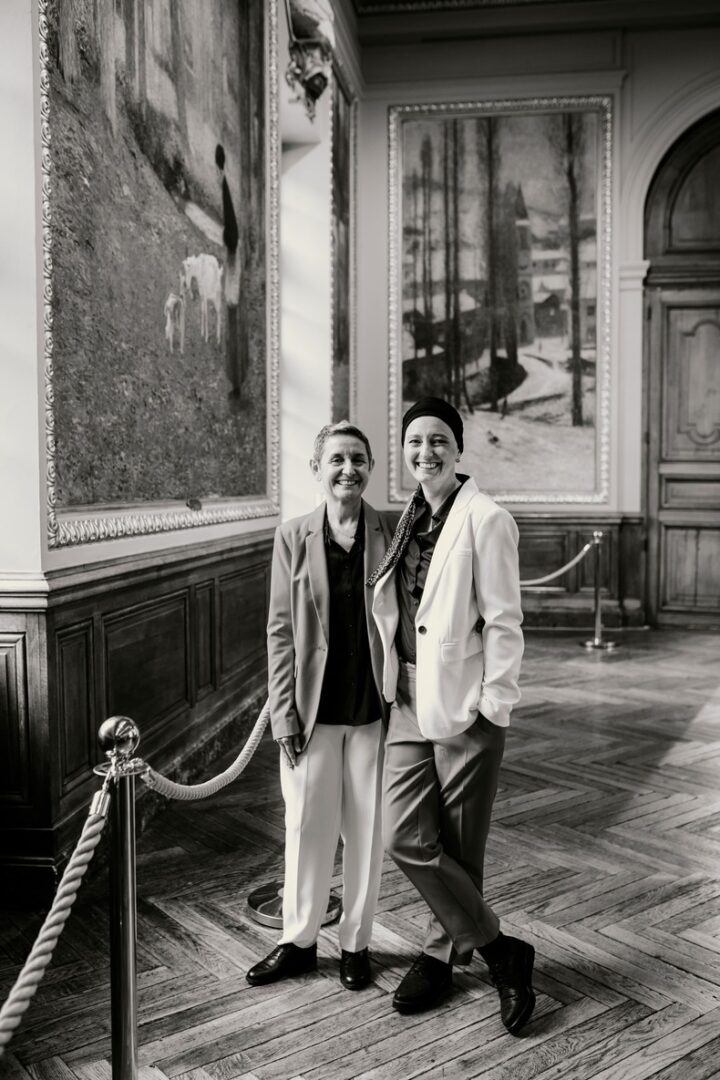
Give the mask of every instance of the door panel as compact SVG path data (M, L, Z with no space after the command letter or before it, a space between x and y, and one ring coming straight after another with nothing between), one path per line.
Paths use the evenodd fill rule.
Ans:
M651 619L660 624L667 622L707 623L720 621L720 286L712 284L698 288L659 287L650 290L649 381L648 468L648 558L650 570L648 604Z
M646 283L648 330L646 338L646 455L648 555L647 609L650 622L720 625L720 183L720 109L716 109L691 126L668 151L651 182L645 208L645 253L650 262Z
M716 612L720 605L720 529L708 527L694 529L677 526L663 526L661 539L664 593L662 599L662 611L693 612Z
M720 307L715 307L708 297L704 302L691 306L686 304L668 305L665 309L668 346L664 351L664 391L665 412L663 460L720 460Z

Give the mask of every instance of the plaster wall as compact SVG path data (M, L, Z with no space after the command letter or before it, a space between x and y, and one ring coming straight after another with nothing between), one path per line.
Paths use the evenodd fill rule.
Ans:
M41 570L41 509L40 436L38 390L39 299L36 286L40 262L37 246L36 212L37 206L35 179L36 171L35 114L34 15L27 0L8 0L0 5L0 145L3 149L3 166L0 170L0 506L0 578L10 574L29 581Z
M388 506L388 463L387 366L388 342L387 119L390 105L580 94L609 94L614 101L612 285L611 290L611 436L610 495L608 505L596 507L597 512L639 513L643 507L643 280L647 266L643 259L643 209L648 186L664 154L688 126L720 104L720 30L716 26L688 29L555 33L368 48L364 62L365 89L359 112L358 151L358 339L358 420L371 437L378 464L368 495L379 506Z

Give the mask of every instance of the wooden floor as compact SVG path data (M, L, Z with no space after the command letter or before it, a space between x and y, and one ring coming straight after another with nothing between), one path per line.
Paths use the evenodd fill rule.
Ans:
M706 633L633 633L610 655L585 654L573 637L529 634L523 676L524 699L511 727L487 860L487 893L508 932L517 932L536 944L538 1007L522 1038L507 1036L499 1020L497 998L480 959L456 972L454 993L444 1004L423 1016L401 1017L390 1008L390 993L422 942L427 910L407 882L388 864L374 934L375 985L353 994L340 988L335 928L322 931L318 974L264 988L248 987L245 970L275 944L277 934L250 921L244 906L248 891L280 873L283 826L275 750L268 740L237 784L203 803L170 805L138 843L141 1078L185 1077L189 1080L290 1080L485 1078L492 1080L697 1080L720 1074L720 637ZM104 1080L110 1077L107 919L104 882L83 888L50 969L0 1068L11 1080ZM2 911L0 974L3 998L38 931L39 918Z

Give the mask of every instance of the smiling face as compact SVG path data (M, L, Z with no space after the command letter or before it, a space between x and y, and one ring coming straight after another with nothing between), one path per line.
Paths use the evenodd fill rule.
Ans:
M452 430L444 421L432 416L421 416L412 421L407 428L403 448L405 461L414 479L422 485L425 496L443 497L456 487L455 466L459 457L459 448Z
M347 507L359 501L368 484L374 462L369 458L366 446L362 440L352 435L336 434L329 437L326 441L319 461L311 460L311 469L316 480L320 485L327 501Z

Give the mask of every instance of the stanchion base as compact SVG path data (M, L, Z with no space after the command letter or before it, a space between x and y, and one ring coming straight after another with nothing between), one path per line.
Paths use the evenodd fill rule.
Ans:
M257 888L248 895L247 902L248 911L252 919L261 924L275 928L282 928L282 882L271 882ZM331 891L326 913L322 921L322 925L327 925L337 920L341 916L342 904L340 897Z
M613 641L608 641L597 639L593 639L580 642L578 643L588 651L592 650L603 651L610 651L616 648L618 643Z

